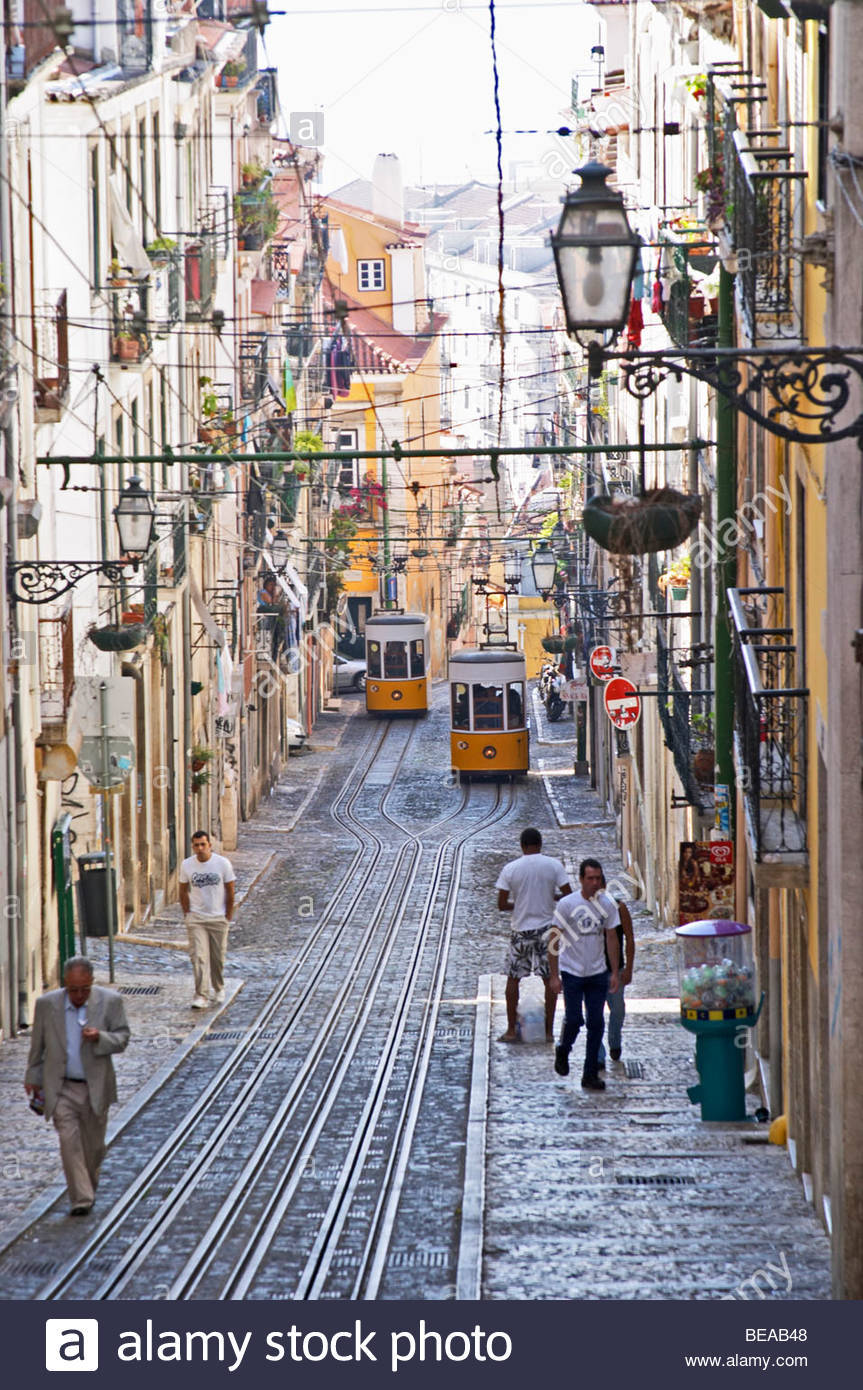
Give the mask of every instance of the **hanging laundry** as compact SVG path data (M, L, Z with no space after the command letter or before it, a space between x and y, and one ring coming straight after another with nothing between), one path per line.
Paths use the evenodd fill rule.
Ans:
M286 359L284 364L283 385L283 397L285 404L285 410L288 415L297 410L297 399L296 388L290 364Z
M324 348L322 356L330 392L337 397L343 397L349 395L351 383L351 372L355 364L349 340L343 334L336 334Z
M633 297L639 300L648 297L647 277L644 265L641 245L637 252L634 272L633 285Z
M637 298L632 298L627 326L627 341L630 346L636 348L640 347L644 324L641 300Z

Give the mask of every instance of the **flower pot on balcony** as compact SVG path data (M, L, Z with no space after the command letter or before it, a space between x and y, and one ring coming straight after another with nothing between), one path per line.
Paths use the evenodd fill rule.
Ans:
M693 756L692 763L693 774L698 782L703 784L713 782L715 762L714 748L704 748L697 751Z
M143 605L139 607L132 607L121 614L121 623L125 626L132 626L141 625L144 621Z
M131 650L146 643L148 630L145 624L140 622L135 624L117 626L111 625L89 627L87 635L99 650L118 652Z
M688 594L688 586L676 585L672 584L670 587L670 591L672 599L680 601L686 599Z
M120 361L138 361L140 356L140 343L137 338L130 336L117 336L114 340L114 354Z
M626 554L645 554L673 548L679 545L691 534L698 522L702 508L701 497L682 493L670 487L650 490L633 498L599 494L588 499L583 512L584 530L597 544L613 553Z
M703 319L705 311L705 302L703 297L699 295L690 296L688 303L688 316L690 321Z

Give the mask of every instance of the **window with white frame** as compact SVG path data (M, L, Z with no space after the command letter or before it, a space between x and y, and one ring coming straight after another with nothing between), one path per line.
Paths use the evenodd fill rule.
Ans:
M383 259L370 259L368 260L358 260L357 264L358 284L359 291L376 291L385 289L385 263Z
M359 486L359 460L352 458L340 462L336 485L340 493L345 494ZM356 451L358 447L358 431L354 429L346 429L337 431L335 443L335 451Z

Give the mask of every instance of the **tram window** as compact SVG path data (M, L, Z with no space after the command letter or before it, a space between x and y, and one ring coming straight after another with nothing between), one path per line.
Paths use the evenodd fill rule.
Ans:
M524 687L522 682L515 682L507 684L507 728L512 729L524 727Z
M425 672L424 642L423 639L418 639L410 642L410 673L412 677L422 677Z
M387 679L406 679L408 674L407 665L407 654L406 643L399 641L390 641L385 644L385 674Z
M457 683L452 685L452 728L468 730L469 726L469 711L468 688L465 684Z
M473 726L475 730L501 730L503 726L503 687L499 685L478 685L473 685L474 719Z
M379 642L373 641L367 641L367 673L368 677L381 679L381 647Z

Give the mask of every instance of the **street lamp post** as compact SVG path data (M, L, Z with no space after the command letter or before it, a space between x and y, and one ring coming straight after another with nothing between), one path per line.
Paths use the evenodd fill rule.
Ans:
M152 544L155 532L155 508L152 496L142 485L139 477L130 477L113 514L119 537L121 556L116 560L80 561L16 561L8 563L7 570L10 591L18 602L33 604L50 603L74 587L88 574L101 573L114 585L122 582L124 569L129 566L136 570Z

